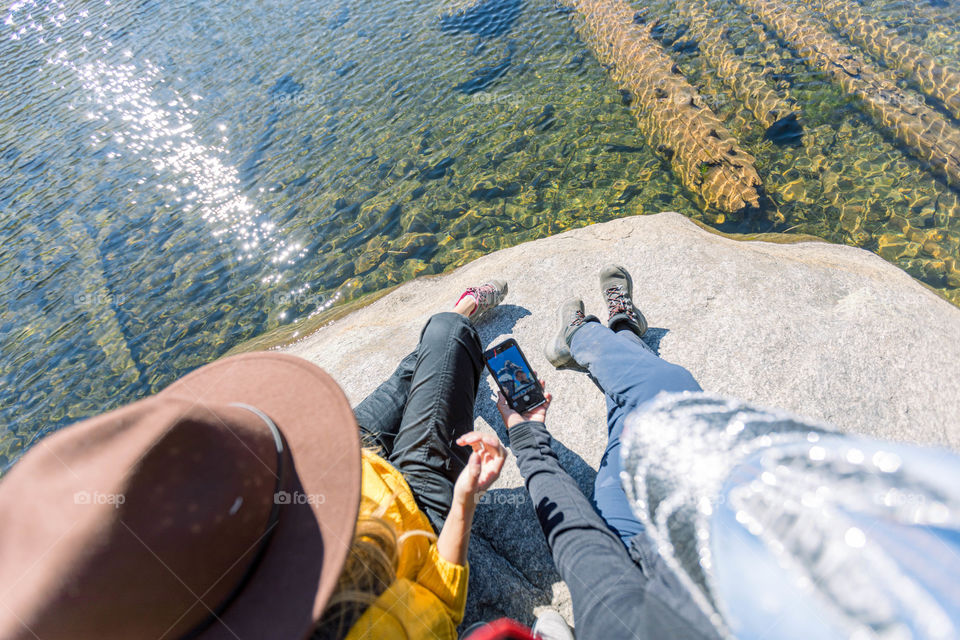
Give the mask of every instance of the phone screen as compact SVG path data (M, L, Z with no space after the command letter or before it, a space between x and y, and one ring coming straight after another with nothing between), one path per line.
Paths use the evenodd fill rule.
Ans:
M516 411L523 412L544 402L543 393L534 373L529 366L515 341L509 340L493 348L486 353L487 365L491 373L510 404Z

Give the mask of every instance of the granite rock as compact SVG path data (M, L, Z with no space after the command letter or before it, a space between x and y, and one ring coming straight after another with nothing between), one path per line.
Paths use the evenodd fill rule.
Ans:
M421 326L432 313L449 309L464 287L493 277L507 280L511 290L505 302L478 326L485 346L511 335L516 338L555 396L548 420L562 463L588 493L606 440L604 400L596 386L582 373L552 370L542 353L543 343L555 330L555 309L567 295L582 295L589 313L603 314L596 272L607 262L620 262L634 274L635 299L651 324L646 339L661 357L689 368L704 389L830 421L843 430L880 437L960 449L960 310L878 256L859 249L820 242L778 243L739 240L706 231L677 213L617 219L495 252L441 277L418 279L288 347L285 351L310 359L331 372L355 404L376 387L415 345ZM471 547L471 581L466 623L507 615L529 624L543 607L554 607L571 620L569 593L555 571L512 455L498 481L479 507ZM476 428L506 435L492 399L494 384L488 376L481 384L476 411Z

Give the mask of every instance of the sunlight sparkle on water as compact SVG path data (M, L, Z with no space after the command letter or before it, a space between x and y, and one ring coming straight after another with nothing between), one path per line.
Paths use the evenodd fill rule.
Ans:
M301 244L287 242L278 235L276 227L243 192L237 169L221 159L227 153L224 148L206 144L195 130L193 119L200 115L191 105L203 98L192 93L189 100L167 86L163 68L147 59L140 62L131 60L133 51L124 50L121 55L129 61L119 65L102 59L88 61L75 59L64 49L47 59L49 63L68 68L76 73L90 107L86 118L106 124L91 139L92 146L99 146L109 139L128 148L136 157L150 164L156 173L169 172L175 174L174 182L190 190L187 199L195 201L195 207L175 209L184 213L196 212L209 224L213 238L232 237L245 251L261 248L268 263L279 266L292 264L306 253ZM51 2L38 7L35 0L21 0L10 5L4 24L12 28L12 38L20 38L30 29L38 33L44 30L44 21L57 28L68 20L63 2ZM106 55L114 44L98 34L96 39L102 42L101 52ZM90 14L82 9L74 17L78 25ZM87 28L82 31L83 38L94 38L94 28ZM174 193L179 189L170 183L157 188ZM96 24L96 32L101 33L109 29L108 24ZM280 281L279 273L265 277L266 281ZM23 12L24 8L37 9L36 16ZM170 196L173 204L181 202L182 197ZM255 255L247 253L239 259L255 259ZM222 133L227 127L222 123L216 128ZM165 97L158 99L160 90Z

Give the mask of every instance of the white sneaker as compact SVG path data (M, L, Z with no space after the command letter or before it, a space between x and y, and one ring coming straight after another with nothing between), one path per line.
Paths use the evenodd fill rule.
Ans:
M565 620L556 610L546 610L538 616L532 630L534 636L542 640L575 640L572 632Z

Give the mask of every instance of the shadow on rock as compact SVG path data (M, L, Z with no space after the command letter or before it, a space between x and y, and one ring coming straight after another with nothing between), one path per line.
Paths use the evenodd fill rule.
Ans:
M484 349L490 348L499 337L512 334L517 321L533 314L526 308L518 305L506 304L501 304L488 315L478 326L478 332ZM479 387L475 404L475 416L481 417L486 423L492 427L503 443L508 442L505 428L496 405L497 387L484 368L483 381Z
M518 305L508 304L501 304L490 312L477 326L478 332L485 349L489 347L491 341L501 335L512 333L517 321L533 314L526 308Z
M528 625L534 623L534 608L550 604L552 597L552 585L560 580L539 524L529 495L524 487L507 489L494 489L484 495L477 508L469 554L471 567L468 599L464 622L464 627L479 621L489 621L498 617L508 616Z
M655 327L649 327L641 340L652 350L654 354L660 357L660 343L664 336L666 336L670 329Z
M576 481L581 491L588 497L592 496L594 483L597 473L579 454L568 448L554 436L552 447L558 458L562 468ZM596 425L585 425L585 428L593 429ZM606 434L605 426L602 433Z

